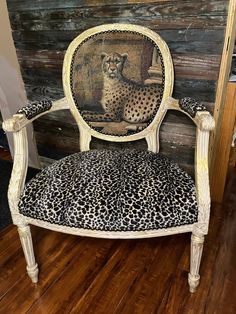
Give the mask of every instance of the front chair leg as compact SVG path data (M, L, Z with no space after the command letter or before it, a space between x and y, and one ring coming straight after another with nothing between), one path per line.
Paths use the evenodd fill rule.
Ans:
M30 228L28 225L22 225L18 226L18 231L20 238L21 243L25 257L27 265L26 270L27 268L27 272L33 283L37 283L38 281L38 266L35 260L32 240Z
M191 247L190 266L190 272L188 276L188 281L190 289L190 292L193 293L195 292L197 287L199 284L200 278L199 271L202 253L204 240L204 236L202 235L198 235L193 233L191 237Z

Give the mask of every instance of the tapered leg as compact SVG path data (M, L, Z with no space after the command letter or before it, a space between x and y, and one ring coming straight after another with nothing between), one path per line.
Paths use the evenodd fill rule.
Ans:
M200 235L192 234L191 239L191 247L190 266L190 272L188 276L188 281L190 289L190 292L193 293L195 292L197 287L199 284L200 278L199 271L202 253L204 240L204 236Z
M32 240L30 228L28 225L22 225L18 226L18 231L20 238L21 243L24 253L27 265L26 270L27 268L27 272L33 283L37 283L38 281L38 266L35 260Z

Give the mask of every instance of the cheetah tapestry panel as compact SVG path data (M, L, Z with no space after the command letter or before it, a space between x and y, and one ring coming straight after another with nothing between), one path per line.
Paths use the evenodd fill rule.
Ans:
M151 123L159 109L162 99L164 87L164 70L162 57L158 48L150 39L138 33L123 31L111 31L97 34L88 38L75 51L73 57L71 73L71 86L73 98L77 108L84 121L93 129L104 134L119 136L125 136L140 132L144 129Z

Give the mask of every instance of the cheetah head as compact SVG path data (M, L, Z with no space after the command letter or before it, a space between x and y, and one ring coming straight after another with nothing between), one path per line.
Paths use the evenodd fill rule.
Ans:
M120 78L122 77L122 73L123 67L128 55L126 54L121 54L114 52L115 53L106 54L108 53L103 53L101 54L102 62L102 68L104 75L111 79Z

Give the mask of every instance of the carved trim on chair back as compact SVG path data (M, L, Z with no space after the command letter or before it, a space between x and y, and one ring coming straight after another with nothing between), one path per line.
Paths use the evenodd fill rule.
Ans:
M74 39L67 50L64 61L63 68L63 81L64 91L71 111L78 124L81 134L81 140L82 150L89 150L89 142L92 136L105 140L120 142L131 141L146 138L148 145L148 149L152 151L158 151L159 144L158 141L159 126L166 112L164 100L172 95L174 74L171 56L167 45L158 34L142 26L127 24L109 24L92 28L84 32ZM84 106L87 98L78 96L84 78L78 77L77 70L81 69L82 63L77 62L78 57L89 64L91 54L86 56L87 46L94 53L93 48L96 52L96 45L98 41L102 46L109 50L106 42L104 45L104 39L114 40L115 35L118 36L118 41L123 35L127 36L128 46L130 36L135 36L153 46L151 59L152 63L147 70L149 74L153 72L153 67L157 68L158 61L158 67L159 85L147 85L148 79L144 80L145 83L137 84L128 78L124 77L122 72L124 63L126 58L126 51L110 53L104 52L102 58L108 58L104 61L100 60L103 68L103 85L102 94L100 99L101 107L105 108L105 112L96 115L95 121L93 111L85 111ZM143 97L149 93L153 96L153 88L155 96L159 90L159 99L157 105L157 100L150 97L150 107L145 112L144 108L148 101L143 101L143 108L140 103L136 103L136 107L129 111L131 105L128 103L133 94L140 92ZM103 98L110 96L114 98L114 91L117 87L121 89L125 90L119 100L113 102L118 109L111 113L107 111L107 107L112 101ZM82 96L89 93L90 97L93 92L86 91L86 86L83 90ZM107 81L111 87L111 93L107 87ZM117 70L119 62L121 65L121 71ZM118 71L108 74L105 71ZM91 72L95 71L93 67L90 65ZM80 48L85 45L82 52ZM106 70L106 62L108 65L108 70ZM149 48L146 53L151 53ZM134 92L129 94L130 89ZM142 114L142 119L138 118ZM76 81L75 77L81 82ZM135 48L131 47L131 51ZM123 85L119 85L121 81Z

